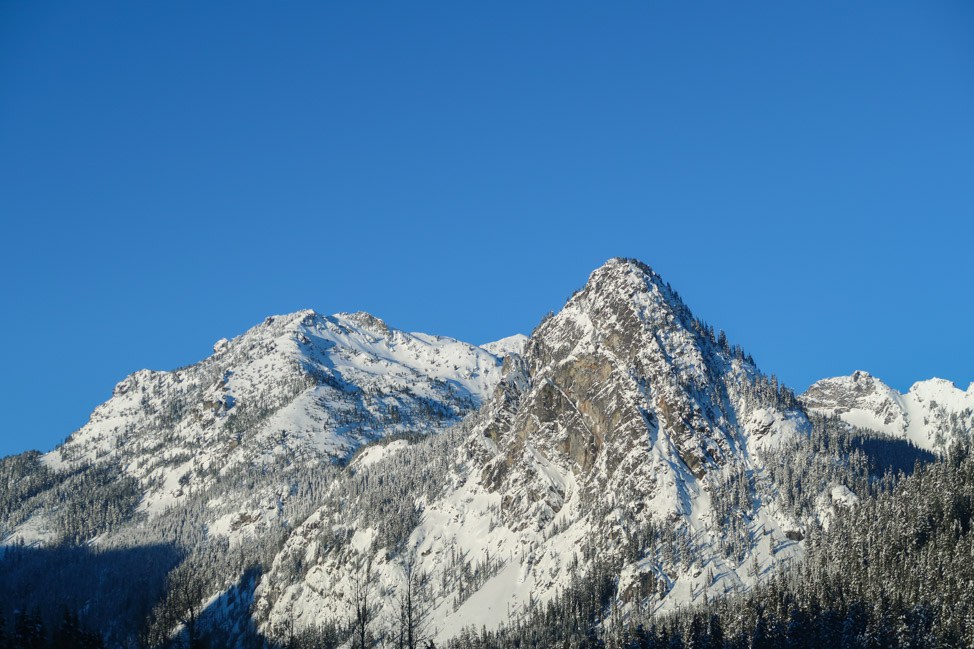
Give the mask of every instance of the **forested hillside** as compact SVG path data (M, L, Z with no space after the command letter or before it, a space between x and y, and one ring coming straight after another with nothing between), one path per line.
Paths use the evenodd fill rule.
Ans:
M954 445L944 459L920 467L909 477L897 482L889 476L878 483L875 494L854 506L839 508L827 529L812 535L806 560L793 564L750 593L731 596L662 616L613 614L613 581L604 575L577 584L572 591L525 622L494 633L471 633L450 645L459 649L546 646L605 647L632 649L687 647L697 649L758 649L838 647L889 648L974 647L974 536L971 526L974 509L974 458L968 446Z

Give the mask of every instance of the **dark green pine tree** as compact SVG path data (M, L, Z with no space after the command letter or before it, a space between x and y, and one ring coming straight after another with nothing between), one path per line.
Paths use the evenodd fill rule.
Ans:
M39 615L32 614L25 611L15 613L14 629L12 643L12 649L45 649L46 645L46 635L42 620Z
M723 624L720 617L715 614L711 614L708 621L708 631L710 647L717 649L723 649L725 641L723 629Z
M748 649L770 649L771 645L769 638L767 622L763 613L759 612L757 616L756 621L751 634L751 641Z
M81 632L77 615L65 608L60 625L53 635L53 643L55 647L73 648L78 646Z
M104 643L99 633L83 630L77 613L65 610L60 624L53 635L52 646L57 649L103 649Z
M789 611L786 627L786 645L791 649L811 649L816 645L811 638L812 629L807 614L796 606L793 606Z

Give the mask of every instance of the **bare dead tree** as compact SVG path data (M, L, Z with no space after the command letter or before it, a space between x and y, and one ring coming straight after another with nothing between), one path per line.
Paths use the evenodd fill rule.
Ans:
M428 594L430 582L429 575L418 567L416 557L415 548L406 554L402 563L404 580L397 594L396 599L398 607L398 620L396 637L398 649L417 649L431 642L429 628L429 616L431 612Z
M186 632L187 645L190 649L194 649L200 645L200 640L198 624L205 596L205 588L203 580L194 575L190 566L185 564L174 570L168 580L168 595L164 605L167 616L175 625L182 625Z
M353 646L359 649L366 649L374 644L374 639L371 634L369 627L379 610L377 604L372 600L373 594L375 577L372 564L372 558L370 557L362 563L356 577L353 577L352 595L354 607L354 612L351 626L353 631Z

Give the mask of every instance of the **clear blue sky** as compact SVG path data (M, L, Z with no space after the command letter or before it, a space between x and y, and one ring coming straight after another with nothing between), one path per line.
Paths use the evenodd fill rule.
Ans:
M555 309L609 256L637 256L664 274L696 312L750 351L761 366L800 390L818 378L866 369L901 389L936 374L965 386L974 379L974 272L974 4L967 2L642 2L638 3L80 2L9 0L0 4L0 264L3 292L0 454L53 446L78 427L124 376L140 368L168 369L200 360L218 337L237 335L270 314L310 307L325 312L365 309L401 328L448 335L479 343L532 328L546 311Z

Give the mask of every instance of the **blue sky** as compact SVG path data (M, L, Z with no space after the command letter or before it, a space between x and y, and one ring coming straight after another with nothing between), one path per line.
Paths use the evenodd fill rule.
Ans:
M324 312L365 309L396 326L482 342L531 329L548 310L555 310L609 256L636 256L663 273L696 313L748 349L763 368L800 390L818 378L865 368L900 389L935 374L966 387L974 378L972 260L974 194L974 6L966 2L709 3L657 2L626 3L20 2L0 3L0 268L3 292L0 454L51 447L81 425L121 378L139 368L167 369L201 360L218 337L237 335L270 314L311 307Z

